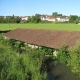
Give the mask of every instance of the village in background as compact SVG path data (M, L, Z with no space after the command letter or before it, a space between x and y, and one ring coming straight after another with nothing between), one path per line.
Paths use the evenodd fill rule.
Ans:
M76 15L72 15L68 16L62 14L56 13L58 12L53 12L52 15L44 14L37 14L30 16L15 16L14 14L11 16L0 16L0 23L30 23L28 22L35 23L41 23L39 22L44 23L49 23L50 21L50 23L54 22L52 23L57 22L63 23L61 22L66 23L79 23L80 19L80 17Z

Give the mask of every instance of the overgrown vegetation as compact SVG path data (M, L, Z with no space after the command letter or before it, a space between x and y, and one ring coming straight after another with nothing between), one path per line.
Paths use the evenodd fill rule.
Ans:
M26 45L18 41L12 40L4 40L1 34L0 36L0 79L3 80L46 80L47 75L46 74L46 70L47 72L49 68L47 68L48 63L45 64L44 55L51 55L49 56L52 60L56 60L54 59L58 60L60 62L65 64L70 67L72 72L76 74L80 77L80 44L78 43L74 46L70 48L66 48L68 47L65 45L64 45L60 48L58 50L58 54L55 59L55 57L54 55L53 57L53 49L45 47L41 47L38 49L34 49L30 48Z
M10 45L9 46L8 40L6 40L2 41L2 37L0 37L0 80L46 80L46 72L41 73L41 67L43 59L44 56L40 54L40 52L36 50L30 49L28 49L28 54L27 52L25 53L20 54L18 51L14 50L13 49Z
M69 53L68 66L70 66L70 67L72 71L73 72L77 74L77 76L78 74L80 78L80 43L78 42L77 44L69 49Z
M68 49L67 47L63 45L60 49L59 49L57 58L61 63L65 63L66 65L70 67L72 72L78 75L79 78L80 76L80 43L79 41L76 45Z
M60 47L57 54L58 54L57 57L58 60L62 63L66 63L67 65L68 57L69 54L68 53L67 46L66 45L62 45L62 47Z

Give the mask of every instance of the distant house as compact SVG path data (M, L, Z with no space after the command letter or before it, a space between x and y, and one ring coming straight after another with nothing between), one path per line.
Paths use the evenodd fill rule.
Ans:
M44 20L50 21L54 21L52 22L56 21L56 18L49 16L44 16L46 17L42 16L41 15L41 20L45 21Z
M28 16L20 16L21 20L28 20Z
M41 20L45 21L43 20L51 21L55 22L56 21L62 22L69 21L69 17L66 17L64 18L61 16L56 17L56 18L49 15L45 15L47 16L41 16Z
M68 21L69 21L69 18L61 18L60 20L61 22Z
M56 19L57 21L61 21L59 20L62 18L58 17Z
M55 22L56 20L56 18L51 17L47 17L49 18L46 18L46 20Z
M56 20L60 22L62 22L69 21L69 17L61 18L63 17L57 17Z
M41 16L41 20L44 20L42 21L46 20L46 17L45 16Z

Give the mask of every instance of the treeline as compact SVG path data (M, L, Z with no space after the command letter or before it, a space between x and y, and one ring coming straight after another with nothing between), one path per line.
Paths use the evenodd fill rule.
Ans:
M21 18L19 17L15 17L14 15L12 16L6 16L6 17L5 19L2 15L0 18L0 23L20 23L21 22Z
M6 18L3 17L5 16L0 16L0 23L52 23L54 22L53 21L43 20L41 20L41 16L42 17L46 18L46 16L52 17L53 18L58 18L65 19L66 19L67 16L69 19L69 21L60 21L62 22L58 21L57 20L57 19L56 20L55 22L54 20L55 23L76 23L76 24L80 22L80 17L76 15L72 15L68 16L62 14L56 13L58 12L53 12L52 15L48 15L42 14L44 15L40 14L36 14L33 16L28 16L28 19L27 20L23 20L18 16L13 16L15 15L10 16L6 16Z
M28 20L22 20L19 16L15 17L14 15L12 16L7 16L5 19L2 15L0 18L0 23L35 23L46 22L50 22L48 21L41 21L41 15L39 14L35 14L34 16L28 17Z
M41 21L41 15L39 14L35 14L35 16L29 17L27 21L25 22L30 23L40 23Z

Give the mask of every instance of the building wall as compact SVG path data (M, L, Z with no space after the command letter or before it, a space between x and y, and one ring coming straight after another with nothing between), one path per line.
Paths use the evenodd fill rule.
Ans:
M56 18L57 21L60 21L60 18Z
M40 46L34 44L24 43L25 44L34 49L36 49L40 47ZM53 48L53 56L57 56L58 52L55 48L55 51ZM5 39L10 39L5 36L4 37L4 38Z
M53 50L53 56L57 56L58 52L57 50Z
M38 48L38 46L36 45L31 44L27 44L29 47L34 48Z
M3 35L4 39L10 39L8 37L4 36Z
M23 17L20 19L24 20L28 20L28 17Z

